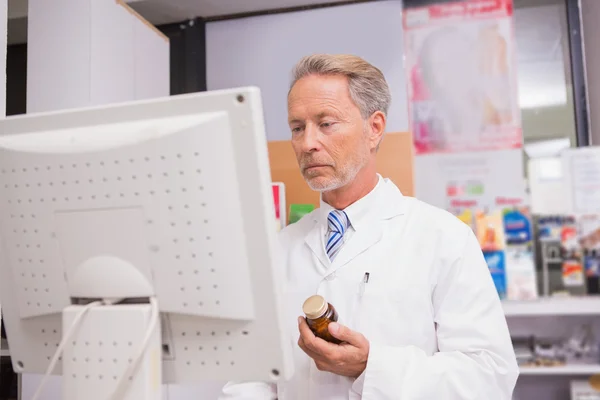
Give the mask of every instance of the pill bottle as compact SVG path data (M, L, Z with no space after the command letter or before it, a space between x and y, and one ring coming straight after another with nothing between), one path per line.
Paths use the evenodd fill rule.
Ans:
M332 322L337 322L338 318L338 314L334 307L330 304L320 295L314 295L305 300L303 307L303 311L306 316L307 323L312 332L318 337L329 342L337 344L342 342L331 335L328 329L328 325Z

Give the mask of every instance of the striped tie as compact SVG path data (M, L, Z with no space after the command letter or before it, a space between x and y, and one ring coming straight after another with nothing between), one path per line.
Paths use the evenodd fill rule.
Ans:
M333 261L343 244L343 237L350 223L345 211L333 210L328 214L328 233L326 247L327 254L331 261Z

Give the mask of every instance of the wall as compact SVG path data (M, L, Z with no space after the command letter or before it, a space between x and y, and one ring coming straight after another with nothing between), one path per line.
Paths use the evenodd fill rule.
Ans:
M401 15L402 1L379 1L381 2L359 4L217 22L208 23L206 29L207 87L211 90L250 85L257 85L262 89L268 140L289 140L286 99L292 66L303 56L314 53L351 53L362 57L381 69L388 81L392 94L392 103L389 114L388 131L408 131L407 93L403 62L403 44Z
M388 127L389 131L404 131L408 130L407 91L403 61L402 4L401 0L388 0L368 3L210 23L206 27L207 86L209 90L248 85L258 85L262 91L269 140L288 140L290 135L286 120L286 98L292 67L302 56L318 52L352 53L363 57L381 69L388 80L393 97ZM522 123L526 142L567 136L575 144L575 129L570 71L565 7L561 0L515 0L515 29L517 43L520 95L522 106ZM596 0L588 0L600 8Z

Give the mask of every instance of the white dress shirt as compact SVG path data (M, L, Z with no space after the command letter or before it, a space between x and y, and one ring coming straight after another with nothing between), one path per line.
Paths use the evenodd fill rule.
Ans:
M290 344L294 347L295 372L290 380L279 384L231 382L224 389L222 399L260 399L299 400L353 399L450 400L510 400L518 374L518 368L500 301L478 243L471 229L451 214L409 197L404 197L392 182L380 177L377 187L369 194L346 209L352 227L346 240L332 263L326 255L324 242L327 231L327 215L332 208L326 204L280 232L287 278L287 309L289 313ZM304 300L317 292L337 308L340 323L365 335L371 344L366 370L357 380L318 370L313 362L297 345L298 333L297 321ZM364 283L365 272L370 274L368 283Z
M376 193L383 179L380 175L378 181L374 189L373 189L365 196L352 204L343 210L346 214L350 222L350 226L346 231L343 237L343 244L347 243L356 230L354 224L359 225L364 222L364 218L375 200ZM322 225L324 228L324 246L326 245L328 233L328 215L334 208L330 205L321 199L320 202L320 216L322 219Z

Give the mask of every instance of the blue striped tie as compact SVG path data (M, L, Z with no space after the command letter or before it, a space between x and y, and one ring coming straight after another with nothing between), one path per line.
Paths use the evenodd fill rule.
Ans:
M328 233L326 245L326 252L331 261L333 261L343 244L343 237L350 224L348 217L344 211L334 210L328 214Z

